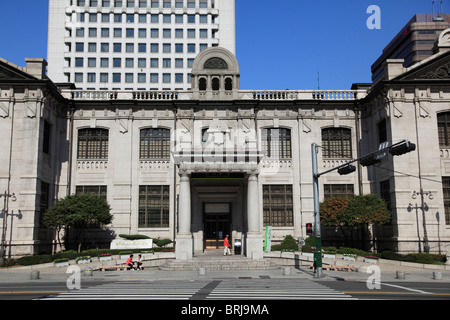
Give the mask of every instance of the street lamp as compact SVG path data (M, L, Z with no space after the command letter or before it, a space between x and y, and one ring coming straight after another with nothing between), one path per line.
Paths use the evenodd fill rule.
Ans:
M0 265L3 265L4 259L5 248L6 226L6 222L5 217L6 218L8 214L7 211L7 202L8 198L11 198L11 201L15 202L17 199L15 193L10 194L6 191L2 194L0 194L0 197L3 197L4 199L3 215L2 234L0 250Z
M420 207L422 211L423 223L424 236L423 239L424 245L424 249L425 253L429 253L430 249L427 232L425 212L429 210L429 209L428 205L424 202L424 196L429 196L427 197L431 200L435 199L431 191L429 192L424 192L421 188L419 192L414 191L412 195L412 199L416 200L419 195L421 199L421 205ZM417 209L417 203L416 205L416 211ZM420 245L419 247L419 252L420 250Z

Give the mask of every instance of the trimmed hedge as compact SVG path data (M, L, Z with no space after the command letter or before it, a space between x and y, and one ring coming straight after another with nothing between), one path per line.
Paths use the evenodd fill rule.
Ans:
M367 252L356 248L342 247L338 248L334 247L324 247L322 248L325 253L342 254L361 256L372 256L384 259L426 264L441 264L446 262L446 255L442 254L416 253L404 255L390 251L384 251L380 253ZM294 251L298 250L298 245L294 238L288 234L280 245L272 245L272 251ZM316 244L316 239L314 236L310 236L305 240L305 244L302 248L304 252L313 251Z
M117 255L124 250L115 249L115 250L107 249L91 249L78 253L76 251L70 250L63 252L57 253L52 255L48 254L43 255L25 256L17 259L13 259L5 260L4 266L12 266L16 265L25 266L54 262L55 260L62 259L76 260L79 257L88 256L92 257L96 257L109 253L113 255ZM132 252L136 254L145 253L150 251L157 252L163 252L173 250L173 248L154 248L150 249L137 249Z

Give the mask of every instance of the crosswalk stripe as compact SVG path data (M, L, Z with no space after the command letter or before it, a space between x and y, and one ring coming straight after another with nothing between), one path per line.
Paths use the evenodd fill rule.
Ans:
M50 295L39 300L160 300L186 300L199 298L209 300L306 300L310 299L317 300L323 299L327 300L346 299L353 299L350 295L331 289L321 284L309 281L293 281L260 282L252 280L226 281L216 281L216 283L212 288L211 281L178 282L150 281L119 282L104 284L63 293ZM209 286L211 288L205 293L205 289Z
M240 280L239 282L229 282L220 284L206 299L211 300L223 300L227 299L240 300L251 300L255 299L260 300L304 300L311 299L315 300L324 299L329 300L354 299L349 295L329 288L321 284L309 281L279 281L272 283L262 282L258 283Z

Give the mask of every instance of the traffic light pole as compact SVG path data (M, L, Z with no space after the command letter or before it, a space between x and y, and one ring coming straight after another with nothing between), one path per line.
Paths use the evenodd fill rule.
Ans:
M407 140L402 141L390 146L382 144L378 150L361 158L349 161L344 164L320 173L318 171L318 164L317 155L319 146L315 143L311 144L312 162L313 186L314 210L314 222L316 242L316 249L314 255L314 261L316 272L315 277L323 277L322 268L322 247L320 213L319 190L319 177L325 174L336 170L343 175L348 174L356 170L356 167L351 168L351 163L359 161L361 165L366 166L372 165L380 161L386 154L388 150L392 155L396 156L404 154L415 150L416 146ZM349 168L347 170L340 170Z
M313 180L314 207L314 219L316 243L316 249L314 255L314 261L316 272L315 277L322 277L322 246L321 235L320 214L319 191L319 183L318 179L319 177L317 155L317 144L313 143L311 148L312 156Z

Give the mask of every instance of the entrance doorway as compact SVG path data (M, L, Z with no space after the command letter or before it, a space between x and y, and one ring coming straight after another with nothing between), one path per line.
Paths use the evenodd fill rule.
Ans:
M216 249L223 248L224 239L227 234L230 235L231 227L231 203L204 203L204 249Z

